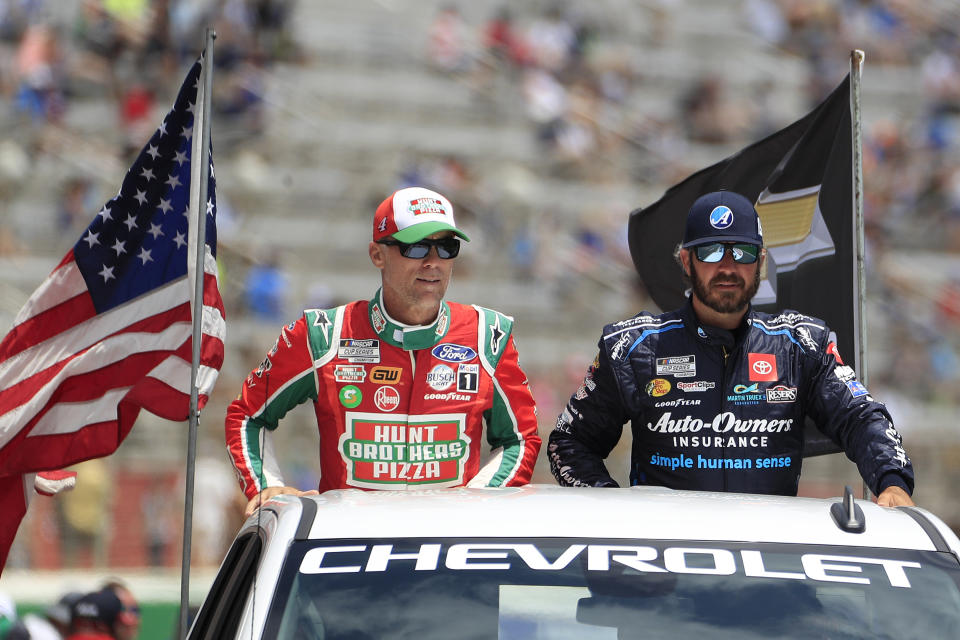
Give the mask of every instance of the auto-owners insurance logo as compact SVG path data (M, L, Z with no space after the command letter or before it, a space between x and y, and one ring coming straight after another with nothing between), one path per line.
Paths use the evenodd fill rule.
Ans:
M415 415L390 415L347 411L345 415L345 431L339 439L339 450L346 469L346 484L353 487L402 490L409 485L424 485L432 487L456 486L463 483L464 469L471 440L465 432L466 413Z

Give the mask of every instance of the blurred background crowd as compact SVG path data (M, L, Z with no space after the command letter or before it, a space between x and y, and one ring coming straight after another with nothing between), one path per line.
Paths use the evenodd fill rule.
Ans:
M654 203L671 184L803 116L843 79L852 48L864 49L863 108L869 387L890 407L917 466L917 500L958 527L960 511L949 491L960 469L960 439L952 422L960 390L960 11L953 1L861 0L660 0L405 2L401 0L0 0L0 322L7 327L25 300L81 234L161 118L211 26L216 30L213 137L218 188L219 246L228 331L226 360L213 396L201 419L194 552L197 566L216 566L239 521L239 493L222 447L223 410L284 325L302 310L371 296L379 281L365 251L374 205L397 187L420 183L451 198L472 238L461 255L448 298L496 307L515 316L518 347L539 405L543 436L592 359L601 325L654 307L634 271L625 238L629 211ZM77 490L55 500L35 499L7 567L11 569L179 566L185 429L145 415L116 455L80 465ZM317 439L309 410L289 416L277 441L292 484L315 485ZM801 492L837 496L843 483L858 485L855 469L841 455L808 460ZM534 480L553 482L542 460Z

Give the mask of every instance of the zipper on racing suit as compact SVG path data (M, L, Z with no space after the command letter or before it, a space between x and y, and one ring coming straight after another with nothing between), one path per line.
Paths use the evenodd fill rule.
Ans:
M730 353L726 345L720 344L722 356L723 368L720 383L720 396L721 400L720 413L722 414L725 404L725 395L728 364L728 360ZM727 492L727 475L725 467L722 471L723 485L724 492ZM726 447L722 447L722 459L726 461Z

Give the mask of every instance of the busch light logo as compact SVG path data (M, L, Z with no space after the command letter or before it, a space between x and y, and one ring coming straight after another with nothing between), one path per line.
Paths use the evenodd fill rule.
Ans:
M451 343L442 343L433 348L432 353L434 357L443 361L454 363L466 362L472 360L477 357L477 353L471 348Z
M711 213L709 219L711 226L719 230L728 229L733 223L733 212L727 207L722 205L714 208Z

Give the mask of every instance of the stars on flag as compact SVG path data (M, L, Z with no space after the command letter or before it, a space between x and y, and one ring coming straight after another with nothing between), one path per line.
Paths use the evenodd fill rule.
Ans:
M98 311L120 304L186 274L192 149L195 104L186 99L177 104L160 126L130 168L117 195L105 204L74 248L74 257L83 274ZM207 233L215 233L215 191L211 174L206 205ZM214 246L215 239L208 239L207 245Z

